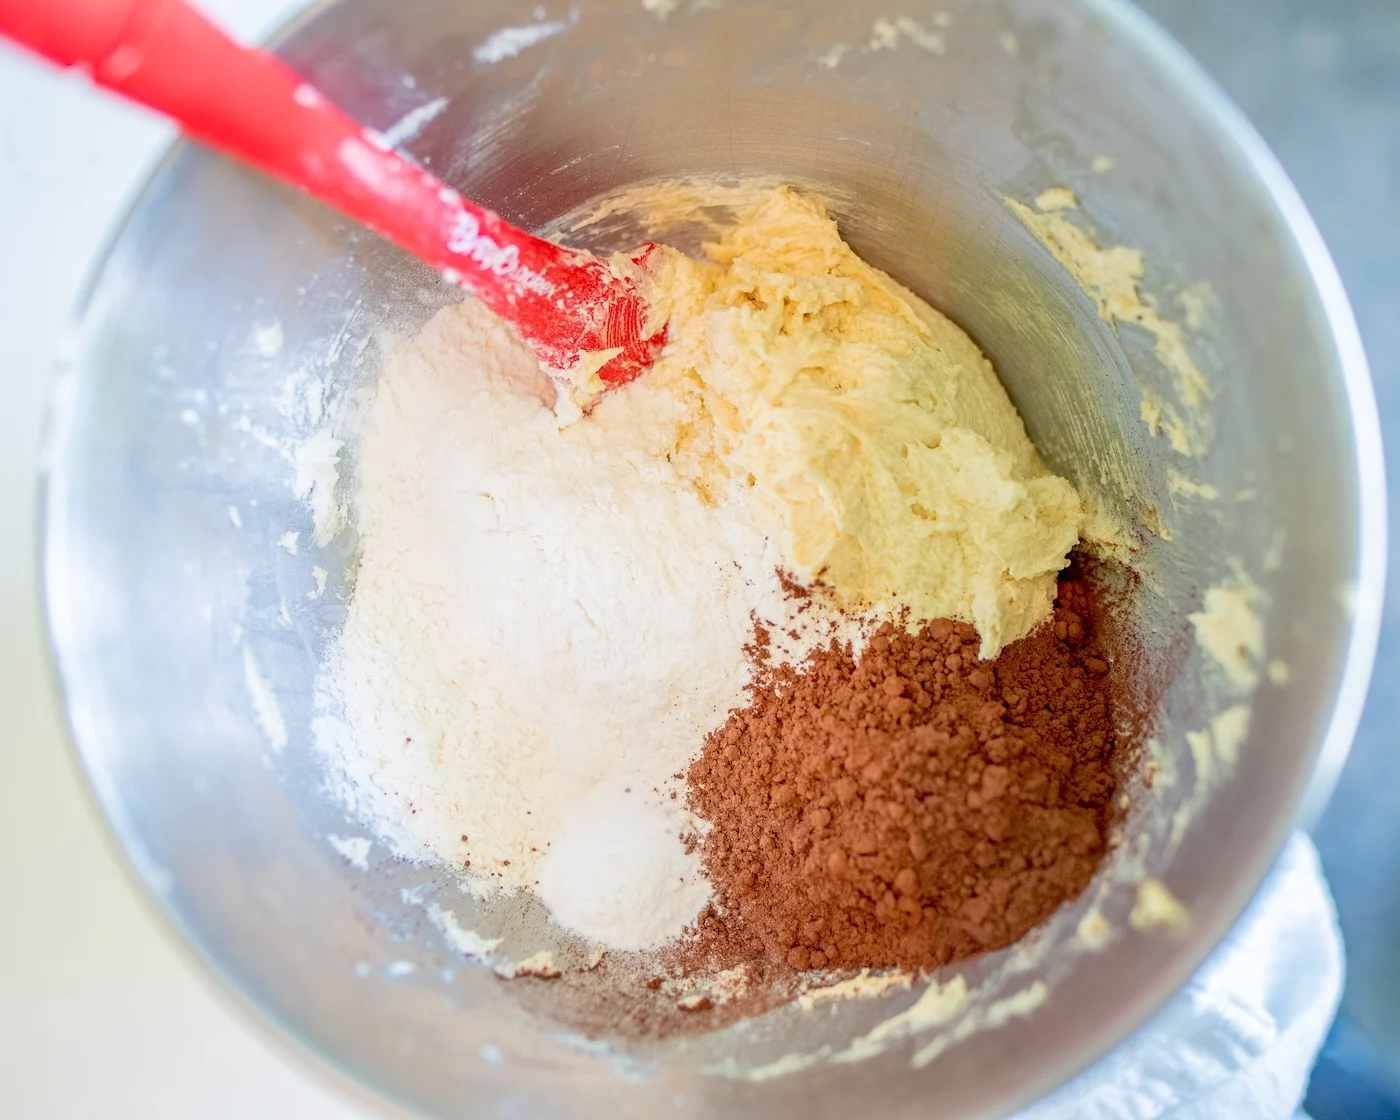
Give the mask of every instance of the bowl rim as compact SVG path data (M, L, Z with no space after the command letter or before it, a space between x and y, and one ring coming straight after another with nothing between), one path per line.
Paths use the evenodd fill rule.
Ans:
M1350 635L1333 710L1307 787L1294 814L1294 825L1307 831L1316 823L1328 801L1346 761L1368 691L1381 629L1381 613L1387 574L1387 485L1381 424L1369 365L1360 331L1337 266L1309 209L1281 162L1244 112L1184 46L1131 0L1076 0L1083 8L1111 23L1162 68L1163 75L1197 102L1201 122L1225 148L1232 148L1242 155L1291 236L1315 290L1334 347L1335 371L1340 374L1353 434L1357 481L1357 562Z

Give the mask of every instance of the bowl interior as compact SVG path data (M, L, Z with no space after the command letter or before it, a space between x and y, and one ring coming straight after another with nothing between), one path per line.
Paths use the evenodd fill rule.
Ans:
M316 1051L389 1097L441 1117L515 1108L564 1115L869 1107L957 1115L1005 1112L1085 1065L1160 1004L1237 915L1276 851L1328 734L1354 646L1352 612L1362 561L1362 491L1349 393L1328 310L1272 187L1211 91L1138 18L1110 3L997 0L899 12L825 0L720 5L692 0L663 18L632 0L595 0L523 13L515 3L341 0L293 27L281 47L309 80L381 130L438 97L448 102L404 146L449 183L526 227L543 228L633 184L680 177L788 181L826 197L852 246L962 324L991 356L1044 457L1135 532L1136 624L1163 690L1154 699L1156 785L1137 796L1116 868L1038 935L1039 955L1017 971L1012 950L967 970L997 999L1046 983L1039 1008L945 1050L925 1072L904 1045L874 1060L756 1081L709 1073L731 1059L750 1069L854 1037L914 998L900 994L805 1017L787 1012L721 1035L662 1044L581 1043L456 954L423 914L432 899L474 913L448 874L371 852L362 870L333 846L364 833L329 792L312 741L314 680L354 588L354 525L314 548L296 447L327 424L351 431L388 347L458 295L429 270L310 202L207 153L182 146L154 177L97 274L61 377L49 454L45 568L51 629L75 738L105 810L135 867L183 935L230 984ZM1174 324L1212 387L1209 401L1191 412L1203 449L1185 457L1143 423L1143 400L1184 404L1156 334L1109 319L1006 203L1068 186L1081 206L1067 217L1101 244L1141 250L1145 300ZM1193 640L1186 617L1220 586L1246 590L1265 627L1259 689L1233 689ZM1245 703L1252 715L1231 776L1213 787L1187 741L1223 709ZM1141 875L1161 876L1193 913L1190 931L1175 938L1123 928ZM1100 954L1074 950L1074 926L1092 903L1123 933ZM642 231L624 216L565 235L595 248L629 248ZM354 441L340 449L338 503L354 493ZM656 232L693 245L703 230L684 219Z

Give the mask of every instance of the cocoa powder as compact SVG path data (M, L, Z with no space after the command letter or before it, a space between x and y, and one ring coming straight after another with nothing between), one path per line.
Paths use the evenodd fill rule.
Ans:
M970 626L940 620L911 635L886 626L856 659L848 648L830 646L799 666L765 668L748 704L711 736L688 774L693 808L712 826L701 851L716 894L680 964L709 970L754 957L787 962L793 969L879 967L930 968L1014 943L1087 885L1104 852L1122 753L1108 681L1109 659L1094 637L1092 590L1072 571L1062 578L1053 620L988 663L977 660L978 637Z

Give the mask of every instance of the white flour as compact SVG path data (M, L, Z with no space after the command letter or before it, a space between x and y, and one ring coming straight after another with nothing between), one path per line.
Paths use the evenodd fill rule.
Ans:
M667 460L689 418L677 398L639 383L606 399L591 416L562 430L544 402L554 393L530 354L481 306L471 301L443 310L388 362L363 442L357 508L363 551L349 616L321 702L343 710L346 727L324 718L317 729L343 773L345 798L400 852L495 878L502 887L538 889L559 919L580 934L623 949L662 944L693 920L709 894L696 857L685 852L684 769L731 708L743 703L754 617L774 624L775 638L798 624L775 573L780 561L742 500L708 502Z

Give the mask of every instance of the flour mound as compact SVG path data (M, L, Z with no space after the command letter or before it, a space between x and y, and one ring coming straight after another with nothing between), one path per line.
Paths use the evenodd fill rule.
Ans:
M798 623L776 575L780 561L743 500L715 501L672 468L666 454L688 417L674 396L642 387L607 398L589 418L561 429L551 407L552 389L528 351L482 305L469 301L442 310L389 360L362 439L357 510L362 554L348 619L323 688L322 704L341 718L320 721L346 800L403 855L459 867L506 890L538 888L545 860L576 868L581 855L557 849L577 840L585 853L617 844L579 821L579 810L599 789L628 787L635 810L616 823L627 844L646 848L649 870L624 909L600 900L607 917L580 918L578 931L617 946L650 944L678 934L704 904L709 890L679 836L695 826L683 807L681 774L730 709L741 703L752 669L744 651L756 618L784 634ZM556 917L594 912L564 904Z

